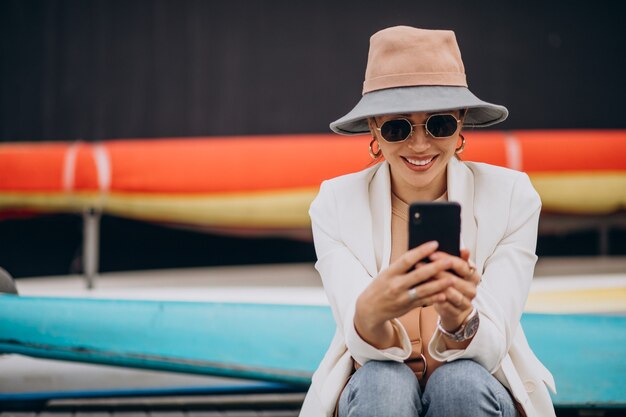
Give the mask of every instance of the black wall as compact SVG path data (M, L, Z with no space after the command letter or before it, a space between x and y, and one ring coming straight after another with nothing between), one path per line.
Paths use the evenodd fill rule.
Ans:
M0 140L86 139L95 140L107 138L319 132L326 132L328 123L348 111L360 95L370 35L381 28L399 24L455 30L461 48L471 89L482 99L508 105L512 116L501 128L613 128L626 126L622 96L626 91L624 72L626 61L624 8L619 1L431 1L240 1L131 0L127 1L50 1L4 0L0 4L1 75Z
M370 34L382 28L398 24L455 30L461 48L471 89L482 99L508 106L511 116L499 129L576 128L626 128L624 96L626 59L624 8L619 1L426 1L407 0L375 1L198 1L168 0L55 1L1 0L0 9L0 141L97 140L113 138L328 132L328 123L350 110L360 96ZM181 232L105 217L102 241L103 270L215 264L310 260L314 257L311 245L277 240L233 240ZM64 273L77 269L80 244L80 219L73 216L56 216L34 220L0 221L0 264L18 276ZM549 254L562 254L563 241L539 245Z

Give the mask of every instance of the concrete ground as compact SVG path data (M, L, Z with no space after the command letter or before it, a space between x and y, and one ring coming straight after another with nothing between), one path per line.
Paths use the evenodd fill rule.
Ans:
M106 273L97 277L95 289L87 289L83 278L77 275L19 279L17 285L20 295L33 296L78 297L134 299L273 303L326 305L327 301L319 277L312 264L288 264L158 270ZM626 257L591 257L587 258L544 258L539 261L526 308L527 312L580 313L626 313Z

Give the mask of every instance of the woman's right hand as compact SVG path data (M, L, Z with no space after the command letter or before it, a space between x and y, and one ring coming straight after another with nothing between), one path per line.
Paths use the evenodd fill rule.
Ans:
M428 242L408 251L394 262L366 287L357 300L354 321L356 330L365 341L378 348L384 348L397 345L396 337L390 321L405 314L416 307L431 305L445 300L445 290L453 284L452 278L437 278L440 272L448 270L452 265L449 257L428 263L419 262L434 253L438 246L437 242ZM415 286L414 297L408 291Z

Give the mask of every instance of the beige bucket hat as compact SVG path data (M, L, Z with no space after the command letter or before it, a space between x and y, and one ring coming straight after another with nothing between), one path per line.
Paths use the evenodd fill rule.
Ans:
M379 31L370 37L370 47L361 100L348 114L330 124L330 129L339 134L350 135L369 132L367 121L369 117L387 114L399 114L419 112L434 112L459 109L467 109L464 121L465 127L485 127L501 122L507 118L509 112L505 107L480 100L468 89L463 62L454 32L445 30L429 30L403 26L396 26Z

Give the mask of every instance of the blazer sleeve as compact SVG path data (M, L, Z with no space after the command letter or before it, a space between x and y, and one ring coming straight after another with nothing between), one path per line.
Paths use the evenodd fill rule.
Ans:
M373 279L362 264L341 239L341 230L335 193L331 183L323 182L318 195L311 205L309 212L311 218L313 235L316 253L318 259L315 266L319 273L339 331L343 334L346 346L354 360L362 365L370 360L397 361L403 361L408 358L411 352L411 344L408 335L403 327L397 319L392 321L392 325L399 335L402 342L402 347L392 347L385 349L379 349L371 345L362 339L357 332L354 325L355 306L358 297Z
M479 311L480 321L478 331L466 349L462 350L446 349L442 334L437 330L429 345L429 351L434 359L441 361L451 361L459 359L473 359L492 373L497 370L501 362L508 352L519 325L522 313L528 296L537 258L535 253L537 238L537 233L541 202L539 196L532 186L527 174L520 174L514 184L510 199L508 211L509 215L504 234L484 263L481 282L478 287L477 295L473 303Z

